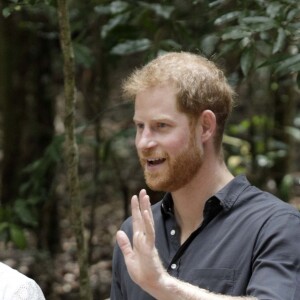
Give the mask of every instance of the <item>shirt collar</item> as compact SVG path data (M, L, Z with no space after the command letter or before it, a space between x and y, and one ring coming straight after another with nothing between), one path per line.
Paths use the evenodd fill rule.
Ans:
M219 199L219 200L225 211L227 211L231 209L237 200L239 196L250 184L245 175L238 175L225 186L214 195Z
M221 205L226 212L231 209L241 193L250 185L245 175L238 175L225 186L214 195L208 200L212 200L216 198L219 200ZM166 193L163 198L161 206L162 212L165 216L169 215L173 215L174 211L173 199L172 198L171 193Z

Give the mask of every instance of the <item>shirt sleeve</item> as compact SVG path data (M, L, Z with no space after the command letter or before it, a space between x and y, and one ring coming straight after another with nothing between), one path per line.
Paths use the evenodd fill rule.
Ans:
M247 290L247 294L255 297L259 299L270 300L299 300L300 290L300 218L298 214L288 213L283 214L271 217L264 225L259 233L253 255L252 269L252 273Z
M27 280L22 282L19 287L15 290L10 300L45 300L45 298L41 289L37 283L33 280L29 279Z
M120 300L125 299L123 296L121 288L120 277L120 267L121 263L119 260L121 259L121 255L119 247L116 244L114 249L112 265L112 276L111 287L110 300Z

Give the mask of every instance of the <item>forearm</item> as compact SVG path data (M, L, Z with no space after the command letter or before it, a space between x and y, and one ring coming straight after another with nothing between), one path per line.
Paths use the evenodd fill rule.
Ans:
M170 300L168 299L177 300L258 300L253 297L247 297L231 296L223 295L212 293L206 290L190 284L179 280L173 277L166 273L161 276L160 280L154 285L146 287L147 292L151 294L155 299L160 300Z

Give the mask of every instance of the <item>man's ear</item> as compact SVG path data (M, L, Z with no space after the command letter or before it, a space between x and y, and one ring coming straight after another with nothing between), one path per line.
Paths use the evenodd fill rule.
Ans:
M217 122L215 114L210 110L204 110L201 114L200 119L200 123L202 128L201 137L203 142L205 142L212 138L214 135L216 130L217 124Z

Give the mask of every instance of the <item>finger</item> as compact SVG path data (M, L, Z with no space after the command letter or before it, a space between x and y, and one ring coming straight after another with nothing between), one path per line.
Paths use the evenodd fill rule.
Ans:
M141 214L140 207L138 199L136 195L134 195L131 200L132 219L133 234L140 231L144 232L144 222Z
M149 210L144 210L143 213L144 222L145 226L145 232L147 240L150 244L150 245L154 247L155 241L155 231L153 221L153 219L151 218Z
M142 199L145 195L146 197L147 193L145 189L142 189L139 194L139 199Z
M133 257L134 253L129 239L125 232L119 230L116 235L116 239L119 246L125 258Z
M147 210L148 211L149 211L150 218L152 223L154 224L152 212L150 200L149 196L146 194L141 198L140 199L140 207L141 211Z

